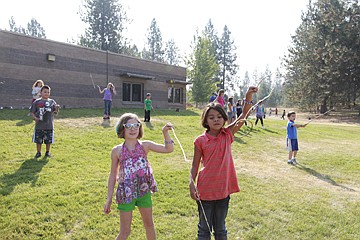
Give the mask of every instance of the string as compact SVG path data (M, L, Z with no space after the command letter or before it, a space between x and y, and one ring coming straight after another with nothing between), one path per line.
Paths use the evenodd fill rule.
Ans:
M311 119L304 125L310 124L308 123L312 122L312 120L316 119L324 115L325 115L330 112L334 110L335 109L331 109L329 110L324 113L317 116L313 119Z
M95 89L95 85L92 77L92 74L90 72L90 77L92 81L94 89Z
M177 136L176 135L174 128L172 128L172 130L173 134L179 145L183 155L185 162L191 162L191 160L188 160L185 153L184 148L183 148L181 143Z
M174 136L178 143L180 147L183 154L183 155L185 162L189 162L192 160L187 160L187 158L184 150L180 141L176 135L174 128L172 128L172 133L173 131ZM210 234L212 234L212 232L210 226L210 225L206 216L206 214L202 204L202 202L199 198L198 201L199 203L204 217L207 225L209 229ZM192 177L190 177L191 182L194 184L195 191L197 196L199 196L199 193L195 183Z

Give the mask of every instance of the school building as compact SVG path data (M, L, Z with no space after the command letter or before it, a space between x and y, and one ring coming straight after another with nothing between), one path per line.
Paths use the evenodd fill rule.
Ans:
M108 82L114 83L118 95L113 96L113 108L143 108L146 93L151 93L154 108L163 109L186 109L186 68L156 62L119 54L83 47L76 45L23 35L7 31L0 30L0 107L26 108L30 107L32 96L31 92L33 83L39 79L51 87L51 97L60 105L67 108L98 107L103 107L102 95L96 85L100 85L101 89L106 87Z

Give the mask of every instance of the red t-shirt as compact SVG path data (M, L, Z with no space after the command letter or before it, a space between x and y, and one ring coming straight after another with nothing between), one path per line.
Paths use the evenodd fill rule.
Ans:
M195 139L194 144L200 151L202 156L201 159L203 166L199 173L197 181L197 186L201 200L219 200L225 198L232 193L240 191L237 180L236 173L232 156L231 145L234 140L234 137L230 129L223 128L216 137L212 136L206 132Z

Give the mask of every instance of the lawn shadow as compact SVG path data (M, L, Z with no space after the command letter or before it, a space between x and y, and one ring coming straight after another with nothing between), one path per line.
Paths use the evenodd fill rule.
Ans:
M25 160L17 171L11 174L4 174L4 175L0 177L0 181L2 186L0 192L0 194L4 196L9 195L13 191L16 186L25 183L31 183L32 188L36 183L39 176L38 175L41 171L44 166L48 163L49 159L45 157L39 160L35 158L33 158Z
M100 124L105 128L109 128L110 127L110 123L111 123L110 119L103 119L103 122Z
M30 117L26 118L20 119L22 120L18 122L17 121L16 126L24 126L32 123L33 121L34 120Z
M299 169L304 171L316 177L321 180L326 182L334 186L340 187L344 189L349 191L353 191L354 192L355 190L351 188L341 185L337 183L329 176L328 175L324 175L316 171L301 164L297 163L296 167Z
M154 128L152 124L150 123L152 122L145 122L146 127L149 129L153 130Z
M235 133L234 140L235 141L241 144L248 144L243 140L243 136L239 135L236 135Z
M278 131L274 131L267 128L263 129L263 130L270 133L279 134L279 132Z

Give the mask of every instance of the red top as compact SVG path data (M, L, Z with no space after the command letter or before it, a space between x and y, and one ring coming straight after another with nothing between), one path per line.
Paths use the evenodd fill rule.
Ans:
M223 128L216 137L212 136L205 131L204 134L200 135L194 142L195 146L200 150L202 156L201 159L203 166L199 173L197 181L197 186L201 200L219 200L225 198L232 193L240 191L237 180L236 173L232 156L231 145L234 140L234 137L230 129Z

